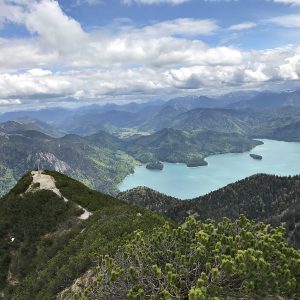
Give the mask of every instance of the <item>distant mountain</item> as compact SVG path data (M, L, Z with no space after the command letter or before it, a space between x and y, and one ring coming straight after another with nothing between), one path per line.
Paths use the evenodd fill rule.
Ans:
M218 96L215 98L225 104L223 105L225 106L229 105L233 103L245 101L250 99L256 96L262 92L256 91L247 90L245 91L239 91L228 93Z
M143 162L155 161L178 162L185 163L189 166L199 166L207 164L204 159L208 155L232 152L243 152L251 149L260 143L239 134L231 133L223 133L204 130L189 132L168 128L169 129L164 129L151 135L139 137L131 140L125 146L124 150L137 159Z
M148 104L138 104L134 104L121 106L122 105L109 105L90 111L86 111L74 114L68 117L58 124L60 127L69 132L81 135L90 135L96 133L101 130L105 130L111 133L118 132L118 128L138 128L143 123L152 117L152 115L160 111L161 106ZM111 108L114 107L115 109L106 110L106 108Z
M261 93L257 91L237 91L239 92L234 92L212 97L191 95L192 96L185 96L174 98L166 102L165 106L171 106L177 109L182 109L186 111L191 110L198 108L223 108L231 104L248 100Z
M215 123L217 118L219 122L226 122L225 118L232 117L228 116L231 110L222 109L224 102L215 99L202 96L199 97L195 96L191 96L187 97L182 97L169 100L158 113L151 115L153 116L140 125L139 128L149 130L158 130L170 127L181 129L193 130L203 128L218 131L218 125L211 127L213 125L208 123ZM239 114L233 111L231 112L236 117ZM214 118L214 120L207 120L210 118ZM213 113L216 116L212 116Z
M267 136L267 137L271 139L284 141L291 142L300 142L300 122L296 122L282 127L277 128L271 131Z
M83 114L74 115L63 121L62 125L64 129L70 132L82 135L87 135L95 133L100 130L102 130L109 126L118 127L116 128L123 127L129 127L135 116L135 113L129 112L127 111L111 110L104 112L100 111L90 112Z
M165 216L178 222L182 222L187 216L192 215L201 220L211 219L216 220L220 220L224 217L235 219L241 214L245 214L248 218L267 222L277 226L284 222L287 229L289 241L295 246L300 247L300 176L286 177L258 174L237 182L198 198L183 201L175 198L170 197L147 188L140 187L119 194L118 198L129 203L134 204L141 205L147 208L164 214Z
M55 170L73 177L96 189L108 192L113 192L116 188L116 184L122 181L124 177L132 172L136 162L132 157L120 150L119 151L110 149L108 145L99 143L98 145L77 135L67 135L61 138L54 138L37 131L25 131L23 132L8 134L2 133L0 136L0 173L1 171L0 183L1 193L5 193L25 172L37 168L39 162L41 168Z
M143 120L143 121L138 127L142 130L155 131L160 130L164 128L168 128L172 127L172 124L175 118L181 114L186 110L184 109L178 109L175 107L166 105L158 112L153 114L149 119Z
M184 112L173 107L165 106L160 112L156 114L150 119L140 126L140 130L157 131L166 128L173 128L188 131L203 129L219 132L232 133L238 133L254 137L266 138L274 129L292 124L293 123L300 122L300 107L285 106L274 109L261 111L243 110L239 110L224 108L200 108L187 111Z
M205 129L223 132L232 132L245 133L256 120L257 119L255 115L250 113L226 109L216 108L212 109L208 108L200 108L187 111L170 106L166 106L157 114L145 124L140 127L143 129L159 130L165 128L174 128L184 130L190 130Z
M227 108L233 109L244 110L250 109L251 110L258 111L269 110L287 106L300 107L300 89L299 91L277 93L267 92L260 93L251 99L246 101L242 101L228 105Z
M124 141L110 134L105 131L98 131L97 133L84 137L85 140L97 145L97 146L102 147L109 149L113 151L116 151L124 148Z
M195 130L201 128L220 132L233 133L231 132L246 134L257 121L257 115L251 113L245 112L238 112L233 110L225 109L204 109L202 108L189 111L185 113L181 114L174 119L172 123L172 127L184 130Z
M1 114L0 115L0 122L13 121L22 118L27 118L34 119L54 125L59 122L63 120L68 116L69 116L74 113L73 112L72 110L58 107L56 108L52 108L37 110L29 110L21 111L9 112Z
M174 98L166 102L167 103L163 106L165 107L167 106L172 107L178 110L186 111L198 108L211 108L222 107L224 104L224 102L211 98L204 96L183 96L185 97L180 97Z
M121 127L133 127L136 123L138 124L145 121L147 117L151 114L157 113L165 103L164 101L151 101L153 102L137 103L135 102L123 104L109 104L101 105L95 104L72 109L62 108L58 107L45 109L17 111L0 114L0 122L12 121L16 121L20 123L25 123L20 120L32 119L44 122L66 131L79 134L86 135L95 133L100 130L110 126Z
M22 118L17 121L9 121L2 123L0 123L0 131L7 133L12 133L28 131L32 130L41 132L45 134L49 135L53 137L60 137L66 134L62 130L56 129L56 128L41 121L27 118Z
M138 163L137 160L146 163L155 161L182 162L190 166L207 165L204 159L207 155L232 152L242 152L250 150L259 143L239 134L214 132L206 130L188 132L172 129L164 129L151 135L133 137L129 139L123 140L113 136L104 131L89 136L83 137L73 134L69 134L60 138L54 138L41 132L32 130L28 131L14 131L20 127L19 123L11 122L2 127L9 133L1 132L0 137L0 182L1 192L4 193L27 171L38 167L38 163L43 168L58 171L73 177L98 190L110 193L116 192L118 183L122 181L126 175L130 174Z

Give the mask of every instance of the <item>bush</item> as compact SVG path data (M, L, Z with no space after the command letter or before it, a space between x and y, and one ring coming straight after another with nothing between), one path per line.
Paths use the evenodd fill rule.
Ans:
M245 216L241 216L235 223L225 218L220 224L209 220L203 223L190 218L182 225L174 229L167 224L162 227L154 229L149 236L142 231L135 231L131 238L117 252L113 257L107 255L101 257L97 269L95 280L82 295L77 295L79 299L188 299L192 300L211 299L263 299L267 297L282 297L290 299L299 299L300 251L290 247L285 241L285 233L282 227L273 229L267 225L250 221Z

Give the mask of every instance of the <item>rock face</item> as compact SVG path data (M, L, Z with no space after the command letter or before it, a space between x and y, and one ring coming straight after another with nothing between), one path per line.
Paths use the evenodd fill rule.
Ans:
M152 162L147 164L146 167L147 169L158 170L163 170L164 166L163 163L159 162L161 161L155 161L157 162Z
M258 160L262 160L264 158L260 155L254 154L250 154L250 158L251 157L254 159Z
M40 152L36 155L37 157L37 159L39 159L41 163L45 165L51 169L53 169L58 172L62 173L66 173L67 171L71 170L71 167L65 162L57 158L53 153L47 152Z

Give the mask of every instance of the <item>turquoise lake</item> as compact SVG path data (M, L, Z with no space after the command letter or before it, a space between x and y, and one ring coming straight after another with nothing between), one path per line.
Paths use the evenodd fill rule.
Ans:
M261 173L274 174L283 176L300 174L300 143L286 142L262 139L259 139L265 143L256 147L250 152L215 155L207 157L208 166L193 168L189 168L184 164L180 164L164 163L164 168L162 171L154 170L149 170L144 166L139 166L135 168L135 173L126 177L123 182L119 185L119 190L124 191L139 186L145 186L166 194L182 199L189 199L203 195L237 181L254 174ZM263 156L263 160L256 160L250 157L249 153L259 154Z

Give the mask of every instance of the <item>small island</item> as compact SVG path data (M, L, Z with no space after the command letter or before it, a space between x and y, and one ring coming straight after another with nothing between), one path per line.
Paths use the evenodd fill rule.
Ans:
M146 165L146 168L152 170L163 170L164 166L163 163L162 163L159 161L154 161L156 162L151 162Z
M206 161L202 159L200 160L191 160L187 162L187 167L193 167L191 168L195 167L206 166L208 165L207 161Z
M250 158L251 157L254 159L258 160L262 160L264 158L260 155L254 154L250 154Z

